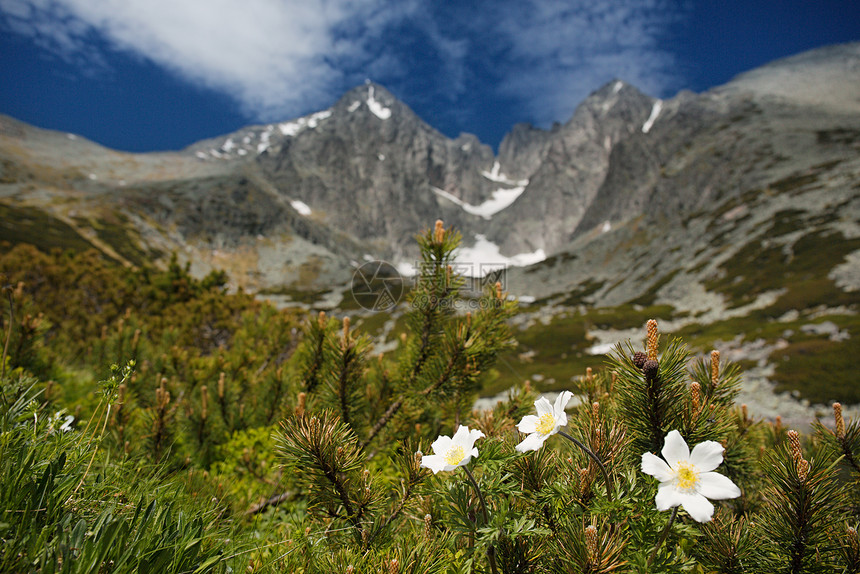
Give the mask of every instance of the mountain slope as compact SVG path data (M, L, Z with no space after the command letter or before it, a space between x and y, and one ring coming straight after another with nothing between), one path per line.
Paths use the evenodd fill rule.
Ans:
M718 262L770 228L767 221L790 209L792 223L833 237L837 230L847 242L854 237L857 142L860 45L854 43L799 55L742 75L725 86L700 95L684 92L666 102L652 98L616 79L587 97L567 123L548 131L517 125L501 144L498 157L470 134L451 141L428 125L381 86L369 83L349 91L331 109L277 124L251 126L173 153L130 154L111 151L76 136L36 129L6 117L0 123L0 200L9 217L3 219L2 238L13 241L22 236L46 244L91 245L128 264L162 260L175 250L201 274L216 266L228 269L237 285L249 288L320 288L347 281L356 262L369 257L409 262L414 255L413 234L439 217L465 232L465 244L497 245L505 256L542 251L550 256L543 266L511 272L511 289L541 297L589 286L592 301L612 304L634 300L662 288L705 285L708 273L720 273ZM54 235L33 233L39 225L58 230Z

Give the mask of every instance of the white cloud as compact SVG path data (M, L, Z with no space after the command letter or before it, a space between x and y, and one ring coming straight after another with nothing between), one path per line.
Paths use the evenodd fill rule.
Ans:
M397 10L385 11L388 0L102 0L0 0L1 7L11 30L34 37L67 59L92 49L89 41L95 32L112 48L145 58L194 83L227 93L238 100L247 114L255 117L273 119L314 110L328 104L343 84L344 76L354 69L371 64L376 51L368 42L394 19L408 15L408 3L400 3ZM362 22L360 29L355 29L354 22Z
M506 54L500 87L501 91L525 102L534 122L542 125L569 118L575 106L590 93L615 77L622 79L653 95L661 95L679 85L681 76L675 73L675 60L662 41L673 26L682 20L685 9L677 3L664 0L613 0L609 2L594 2L590 0L520 0L499 14L496 29Z
M146 59L188 81L232 96L251 119L275 122L325 108L345 90L369 77L423 99L442 98L453 103L451 114L462 113L464 117L492 113L492 109L469 109L458 105L469 90L486 89L487 74L497 95L520 103L524 113L517 121L530 121L543 125L567 119L584 96L616 76L651 94L661 96L679 84L671 54L660 46L662 37L682 13L676 0L497 0L480 4L418 0L0 0L0 28L29 37L72 63L97 69L108 69L105 47ZM430 74L429 79L415 83L416 74ZM409 50L421 43L420 57Z

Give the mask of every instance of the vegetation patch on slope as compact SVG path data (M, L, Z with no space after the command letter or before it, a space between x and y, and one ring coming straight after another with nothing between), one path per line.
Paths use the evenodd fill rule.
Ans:
M32 207L0 203L0 242L4 241L13 245L20 244L31 244L44 251L49 251L53 249L69 250L78 252L93 248L93 245L82 236L72 227L42 210Z

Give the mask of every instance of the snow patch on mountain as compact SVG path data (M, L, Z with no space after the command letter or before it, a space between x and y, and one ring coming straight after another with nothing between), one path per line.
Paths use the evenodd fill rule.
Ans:
M663 101L658 99L654 103L649 117L643 125L641 129L643 133L649 133L654 124L658 117L662 109Z
M492 192L492 197L479 205L472 205L443 190L436 187L431 187L431 190L436 194L458 205L465 211L470 214L477 215L488 220L494 215L511 205L525 190L525 186L521 186L509 189L501 188Z
M481 175L487 179L493 182L516 186L524 186L528 185L528 179L522 180L512 180L503 173L500 173L500 164L497 160L493 165L491 171L481 171Z
M250 133L246 132L239 140L236 134L227 137L219 147L210 149L206 151L196 151L195 156L202 160L209 160L213 158L223 160L227 160L237 156L246 156L250 153L262 154L274 144L273 136L293 137L308 129L315 129L325 120L332 116L332 110L324 110L295 120L253 128Z
M545 250L539 249L530 253L523 253L512 256L506 256L501 253L498 245L490 241L482 233L475 236L475 244L470 247L463 247L458 250L455 259L458 266L458 272L474 277L483 276L488 269L497 269L501 266L525 266L540 262L546 259Z
M299 213L304 216L309 216L312 212L311 208L306 204L299 200L292 200L290 203L293 208Z
M366 101L368 107L372 113L382 120L388 120L391 116L391 109L386 107L374 98L374 87L370 86L368 90L368 97Z
M313 129L317 127L320 122L330 117L333 113L329 109L289 122L282 123L277 126L284 136L293 137L297 135L302 131L306 129Z

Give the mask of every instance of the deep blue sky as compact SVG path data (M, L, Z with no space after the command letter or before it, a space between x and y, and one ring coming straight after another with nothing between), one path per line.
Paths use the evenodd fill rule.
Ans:
M179 149L201 139L227 133L247 124L291 119L329 107L343 92L369 78L383 84L432 126L451 137L468 131L494 147L516 122L528 122L544 127L569 120L578 102L606 82L619 77L655 97L670 97L682 88L699 92L726 82L737 74L773 60L824 45L860 40L860 1L854 0L610 0L359 0L0 0L0 112L42 127L78 133L109 147L132 151Z

